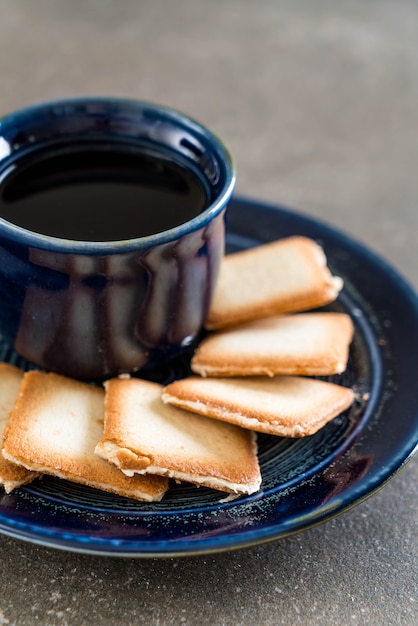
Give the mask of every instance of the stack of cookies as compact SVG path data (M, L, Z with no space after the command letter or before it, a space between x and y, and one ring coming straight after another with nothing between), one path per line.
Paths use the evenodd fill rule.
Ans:
M5 425L0 480L7 492L41 474L49 474L141 500L161 500L168 487L168 477L236 494L251 494L260 489L261 477L257 454L257 431L283 437L301 437L313 434L353 403L353 390L313 377L340 374L346 369L354 327L348 314L332 312L308 312L334 301L342 287L342 280L331 275L322 249L312 240L302 237L292 237L227 256L223 261L214 300L207 319L208 333L197 348L191 362L193 375L165 386L126 376L113 379L98 387L53 374L36 371L24 373L4 363L0 372L0 394L6 398L1 387L4 374L15 381L0 412Z

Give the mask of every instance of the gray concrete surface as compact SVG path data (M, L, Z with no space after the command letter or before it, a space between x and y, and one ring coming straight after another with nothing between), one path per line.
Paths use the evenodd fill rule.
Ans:
M383 255L418 288L418 3L414 0L380 0L336 2L329 0L165 0L31 0L0 0L0 113L42 100L75 95L118 95L147 99L174 106L202 120L225 139L235 155L238 172L237 192L255 198L282 203L323 219L353 235ZM375 496L339 518L297 536L239 552L177 560L123 560L64 553L0 536L0 624L32 625L141 624L274 625L415 625L418 621L418 506L418 464L415 458L400 475Z

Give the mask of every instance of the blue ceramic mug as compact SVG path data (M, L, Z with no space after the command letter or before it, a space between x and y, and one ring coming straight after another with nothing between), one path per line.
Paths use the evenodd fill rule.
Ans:
M110 98L83 98L40 104L0 118L0 335L22 356L39 367L81 379L99 380L125 372L134 372L163 364L195 340L204 323L214 289L224 248L224 215L236 181L232 158L222 142L201 124L171 109L145 102Z

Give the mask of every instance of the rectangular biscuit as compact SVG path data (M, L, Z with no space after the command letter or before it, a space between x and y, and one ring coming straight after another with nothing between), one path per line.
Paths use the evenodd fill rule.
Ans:
M192 376L172 383L165 388L162 397L165 402L181 408L260 432L283 437L302 437L313 434L351 405L354 399L353 390L335 384L315 379L292 376L233 378L202 378L198 376Z
M9 420L9 415L16 400L24 372L20 369L7 363L0 363L0 433L2 438L5 429ZM30 471L6 459L0 453L0 483L8 494L14 489L32 481L38 476L38 473Z
M214 330L260 318L283 313L304 311L322 306L335 300L343 285L342 278L331 276L323 249L313 240L305 237L296 236L283 239L231 254L223 258L215 291L206 322L206 329Z
M3 453L6 458L29 469L139 500L160 501L168 486L167 479L156 476L137 476L130 478L126 476L115 467L94 454L94 448L103 435L104 407L104 389L55 374L35 371L25 373L18 398L10 415L10 419L4 439Z
M261 481L255 433L236 426L191 413L163 403L161 397L163 387L159 384L132 378L120 378L107 381L104 435L102 441L96 446L96 453L116 465L127 475L150 472L232 493L248 494L258 491Z
M245 376L264 375L271 376L280 374L313 376L330 375L341 373L346 369L350 344L353 334L353 324L350 317L344 313L321 312L323 313L307 313L273 316L210 334L201 341L195 352L191 363L193 372L205 376Z

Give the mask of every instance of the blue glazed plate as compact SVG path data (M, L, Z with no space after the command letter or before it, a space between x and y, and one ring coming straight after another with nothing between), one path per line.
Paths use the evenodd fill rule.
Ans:
M311 437L294 440L263 435L259 436L259 459L263 478L262 491L252 496L225 501L219 492L186 484L172 486L161 503L143 504L61 480L46 477L8 495L0 494L0 532L41 545L92 554L137 557L185 556L236 549L278 539L322 523L354 506L373 494L395 475L415 453L418 441L418 397L416 393L416 373L418 369L418 299L412 290L392 268L362 245L322 223L292 211L247 200L234 199L229 211L227 245L230 252L294 234L306 235L318 241L324 247L332 272L343 277L345 287L337 302L328 309L347 311L353 318L356 330L347 371L333 380L356 389L359 399L354 406ZM163 383L185 375L189 372L189 354L162 370L152 373L151 377ZM0 344L0 359L24 365L14 353Z

